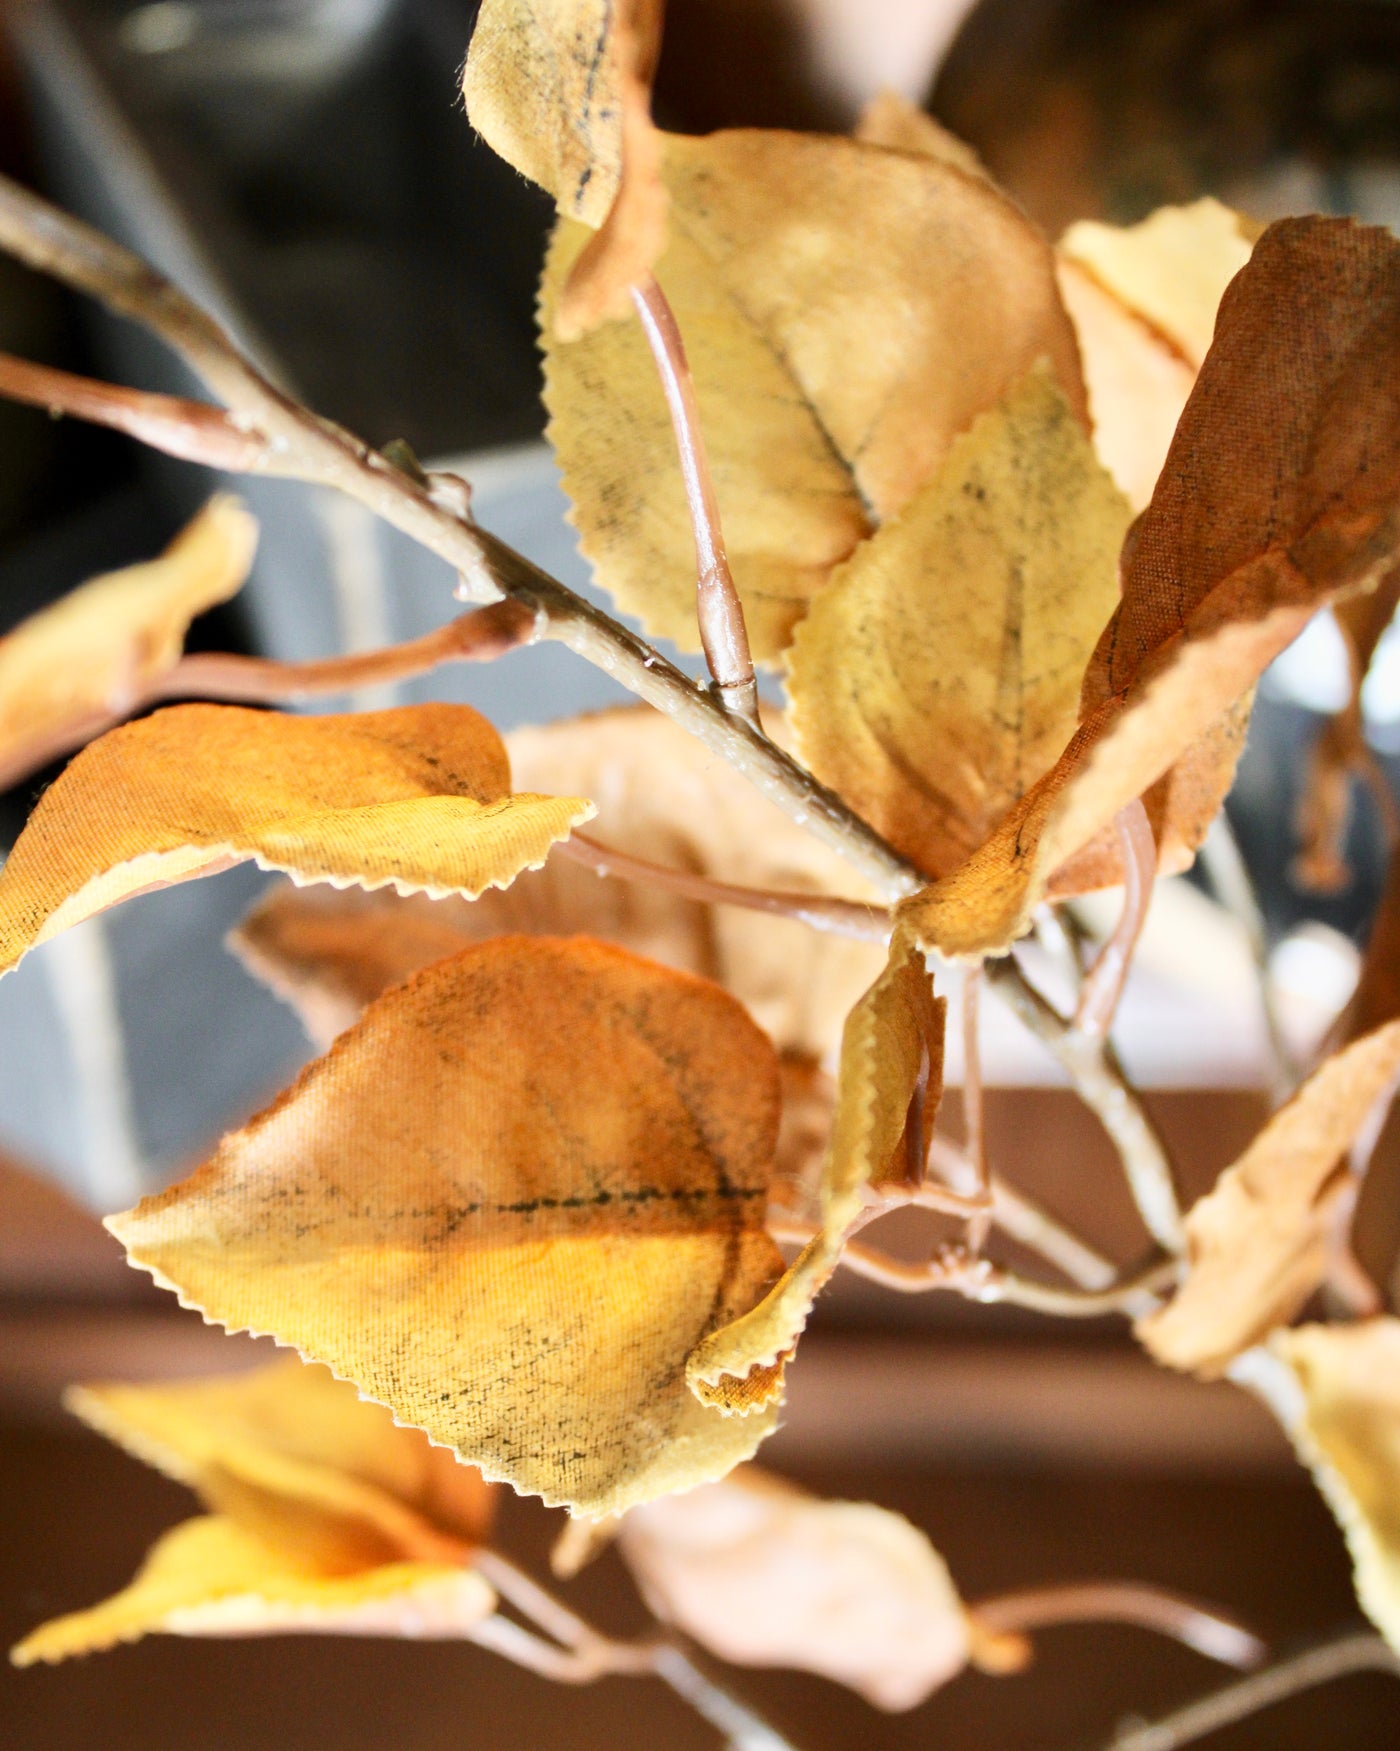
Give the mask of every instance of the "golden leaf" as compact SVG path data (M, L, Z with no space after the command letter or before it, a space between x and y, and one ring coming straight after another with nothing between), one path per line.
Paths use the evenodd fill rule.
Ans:
M886 969L851 1012L844 1029L835 1111L820 1178L821 1224L818 1232L758 1304L702 1339L688 1361L687 1377L698 1398L744 1416L772 1404L780 1395L785 1364L804 1328L815 1298L836 1268L847 1229L862 1210L865 1190L904 1176L906 1129L911 1106L923 1086L923 1127L931 1127L941 1097L945 1001L935 998L923 957L903 933L895 933Z
M1187 791L1192 817L1204 825L1211 813L1204 773L1223 795L1242 727L1238 706L1264 668L1326 602L1373 587L1394 562L1400 528L1400 246L1387 233L1332 219L1284 220L1267 231L1222 302L1216 337L1182 420L1153 500L1128 537L1123 556L1123 598L1086 674L1081 727L1056 766L1024 797L973 859L906 905L905 914L923 945L951 954L1002 952L1020 933L1061 866L1108 828L1119 808L1145 792L1186 754L1197 766Z
M195 616L233 596L245 581L255 551L258 525L236 497L215 496L159 558L93 580L26 620L0 641L0 772L23 772L82 736L136 705L145 689L179 661L187 628Z
M1130 515L1057 386L1045 370L1035 370L954 444L940 472L836 572L799 628L789 656L793 727L799 751L810 768L910 859L934 876L946 874L979 848L1005 814L1056 761L1075 730L1084 671L1118 599L1117 560Z
M992 180L982 160L973 148L940 124L927 112L893 90L884 89L869 101L860 113L854 133L856 138L864 143L941 160L969 175Z
M184 1522L162 1536L131 1586L96 1607L54 1619L38 1628L12 1650L11 1660L22 1666L103 1650L157 1632L194 1636L237 1636L278 1633L327 1633L444 1638L464 1636L495 1609L495 1593L475 1570L404 1561L351 1572L323 1572L310 1562L283 1553L229 1519L211 1515Z
M314 1039L324 1047L388 986L476 941L499 934L586 935L613 942L671 967L714 979L740 999L782 1052L807 1059L834 1058L845 1016L884 964L879 946L817 931L785 918L685 899L643 883L601 878L582 864L553 856L545 866L469 904L315 889L274 888L236 932L231 944L248 967L297 1008ZM842 861L695 738L649 708L625 708L509 733L505 740L515 781L529 790L594 796L600 804L595 833L610 848L687 872L753 887L866 899L874 896Z
M988 184L943 163L841 139L734 131L699 140L667 137L664 169L671 200L668 248L655 269L685 337L731 562L756 657L769 661L784 647L813 593L877 522L899 511L942 461L951 443L1041 356L1048 356L1071 405L1084 412L1077 349L1056 289L1049 246L1015 207ZM586 234L564 223L549 251L541 297L550 429L584 552L621 606L686 649L697 650L693 543L668 411L645 338L637 324L608 325L569 345L551 337L557 299Z
M493 728L469 707L433 704L351 716L299 717L214 705L175 706L111 732L81 752L44 794L0 873L0 972L10 969L31 948L95 913L135 894L251 860L301 881L472 895L543 862L550 846L594 812L585 799L511 795L507 756Z
M966 1666L971 1650L970 1626L945 1564L923 1533L900 1515L869 1504L820 1500L748 1465L718 1483L636 1509L621 1523L620 1546L653 1611L726 1661L753 1666L785 1666L811 1671L851 1687L877 1707L893 1711L914 1707Z
M1302 1415L1289 1431L1344 1531L1354 1567L1356 1590L1361 1606L1393 1648L1400 1652L1400 1320L1381 1317L1349 1325L1304 1327L1274 1335L1270 1348L1288 1365L1303 1393Z
M1137 1334L1155 1357L1173 1367L1217 1375L1235 1356L1293 1317L1325 1277L1330 1225L1336 1220L1336 1197L1346 1189L1344 1153L1400 1071L1400 1022L1393 1022L1347 1046L1316 1071L1186 1217L1189 1273L1169 1305L1137 1323Z
M135 1262L227 1328L264 1330L327 1365L493 1478L596 1516L724 1473L771 1431L772 1415L734 1422L698 1403L685 1387L685 1356L704 1335L754 1305L782 1265L763 1225L778 1117L777 1061L770 1045L736 1001L718 988L598 943L512 937L481 944L389 991L271 1109L225 1140L212 1160L185 1182L108 1222Z

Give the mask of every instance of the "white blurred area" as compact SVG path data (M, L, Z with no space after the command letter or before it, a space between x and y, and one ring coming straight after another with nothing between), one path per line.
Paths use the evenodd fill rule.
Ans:
M915 102L924 99L938 68L967 16L973 11L977 0L788 0L801 15L811 75L822 91L853 115L881 90L890 89Z

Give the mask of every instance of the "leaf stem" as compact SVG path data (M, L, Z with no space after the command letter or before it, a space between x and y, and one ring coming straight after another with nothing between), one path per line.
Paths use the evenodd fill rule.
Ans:
M656 365L675 432L678 458L695 540L697 568L697 616L702 645L723 706L759 729L757 689L743 609L728 563L721 527L718 501L704 443L695 389L677 319L657 280L650 274L629 290Z
M974 1171L977 1188L989 1198L989 1210L969 1222L967 1241L972 1254L979 1254L985 1242L991 1221L990 1182L986 1153L980 1047L979 1004L982 982L982 967L979 963L966 968L961 991L961 1012L964 1067L962 1097L965 1136L964 1152Z
M1075 1014L1075 1028L1089 1038L1105 1037L1112 1025L1150 904L1157 863L1156 840L1140 797L1119 810L1115 823L1123 860L1124 878L1122 910L1114 930L1102 947L1084 979Z
M1081 1622L1117 1622L1137 1625L1170 1637L1223 1664L1246 1670L1256 1667L1267 1655L1266 1644L1228 1616L1164 1589L1135 1582L1084 1582L1025 1590L973 1603L968 1609L980 1628L994 1635L1015 1634L1042 1627Z
M1104 1751L1175 1751L1308 1689L1358 1672L1375 1671L1400 1677L1400 1659L1379 1635L1357 1632L1303 1652L1188 1705L1153 1723L1129 1725L1117 1733Z

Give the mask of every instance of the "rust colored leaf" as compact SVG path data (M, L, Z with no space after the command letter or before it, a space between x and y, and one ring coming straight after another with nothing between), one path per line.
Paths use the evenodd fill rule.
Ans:
M512 794L506 753L492 726L468 707L436 704L350 716L298 717L216 705L178 705L113 731L82 751L44 794L0 873L0 972L10 969L31 948L123 898L249 860L291 874L294 880L435 893L478 893L544 861L550 846L594 812L585 799Z
M480 944L389 991L271 1108L235 1135L192 1178L109 1222L136 1263L229 1329L263 1329L331 1368L491 1477L595 1516L723 1474L771 1431L773 1415L732 1420L698 1403L685 1386L685 1357L707 1333L753 1306L782 1267L763 1225L778 1122L778 1069L772 1048L738 1003L717 987L591 941L509 937Z
M1288 1366L1302 1391L1302 1411L1289 1432L1343 1529L1352 1560L1359 1603L1393 1648L1400 1652L1400 1320L1385 1316L1346 1326L1311 1325L1275 1335L1271 1347Z
M1073 330L1058 298L1050 248L1019 211L990 185L942 162L848 141L761 131L665 141L665 175L671 198L668 247L655 270L685 338L731 561L756 658L770 661L783 647L815 591L876 524L899 511L941 463L951 443L1041 356L1048 357L1071 406L1087 423ZM587 234L566 222L557 232L546 266L541 302L550 428L583 546L600 582L653 632L696 650L693 547L669 415L644 336L634 324L609 324L568 345L551 335L560 292Z
M148 686L179 661L187 628L195 616L233 596L245 581L255 551L258 525L236 497L215 496L159 558L93 580L27 620L0 641L0 788L7 773L23 773L132 708Z
M903 933L896 933L886 969L849 1015L843 1037L835 1111L820 1177L820 1230L757 1305L705 1337L696 1347L686 1368L692 1389L701 1400L745 1417L780 1398L784 1368L806 1323L816 1297L837 1266L846 1233L862 1209L866 1189L903 1177L906 1169L905 1132L913 1101L923 1084L923 1123L931 1128L941 1096L946 1002L935 998L923 957Z
M797 748L811 769L906 855L932 875L946 875L976 851L1011 807L1052 767L1075 730L1085 668L1118 601L1117 558L1129 521L1128 507L1097 461L1070 407L1048 373L1037 369L955 442L942 469L831 578L800 627L789 655L789 689Z
M811 930L796 921L681 898L641 883L601 878L583 865L558 858L471 903L286 887L272 891L238 930L232 944L248 967L297 1008L313 1038L324 1047L390 984L481 939L502 934L585 935L613 942L669 966L717 980L741 1000L785 1055L833 1061L846 1014L884 964L879 947ZM515 783L529 790L594 796L600 811L592 832L606 846L670 867L752 887L868 897L847 866L702 744L656 712L634 707L512 732L505 738Z
M1284 220L1267 231L1221 303L1217 331L1151 504L1131 532L1123 557L1123 599L1086 674L1082 725L1061 758L972 859L907 906L907 917L923 944L954 955L1001 952L1019 935L1063 864L1101 835L1123 804L1143 794L1185 755L1224 785L1238 733L1238 707L1261 671L1321 605L1374 587L1391 567L1400 541L1400 246L1389 234L1337 219ZM1199 819L1209 814L1198 783L1192 808Z
M1217 1375L1234 1357L1295 1316L1326 1275L1329 1238L1337 1217L1335 1199L1346 1183L1338 1167L1356 1135L1400 1072L1400 1022L1393 1022L1345 1047L1315 1073L1186 1217L1189 1271L1169 1305L1137 1323L1137 1334L1155 1357L1173 1367Z
M817 1673L853 1688L875 1706L889 1710L911 1709L964 1668L972 1648L968 1621L947 1569L925 1535L903 1517L871 1504L821 1501L754 1466L744 1466L719 1483L635 1509L621 1524L620 1546L654 1613L724 1659L741 1665L793 1667Z

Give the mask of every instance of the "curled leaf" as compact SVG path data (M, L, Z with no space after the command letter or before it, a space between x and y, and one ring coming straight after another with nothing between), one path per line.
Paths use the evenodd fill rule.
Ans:
M941 471L834 574L799 628L789 656L793 727L799 751L812 770L907 856L933 875L946 874L974 852L1013 805L1055 763L1075 729L1085 667L1118 600L1117 559L1130 516L1053 378L1037 369L955 442Z
M212 1160L185 1182L109 1222L135 1262L230 1329L263 1329L322 1362L491 1477L595 1516L723 1474L771 1431L772 1415L734 1421L698 1403L685 1387L685 1356L710 1330L752 1307L782 1266L763 1225L778 1119L777 1063L771 1046L734 999L713 986L597 943L511 937L480 944L389 991L270 1109L224 1142Z
M317 889L273 889L238 930L231 944L248 967L297 1008L314 1039L323 1046L357 1018L367 1002L409 974L487 937L508 933L593 936L678 969L714 979L739 998L784 1054L806 1060L834 1057L845 1016L883 964L882 951L874 945L811 930L797 921L686 899L643 883L603 878L581 864L553 856L542 869L524 873L507 890L488 892L470 904ZM515 782L529 790L594 796L600 806L594 833L605 846L673 868L760 889L867 897L847 866L693 737L649 708L630 708L514 731L505 738Z
M195 616L235 595L247 577L257 542L257 524L236 497L216 495L159 558L92 580L22 623L0 641L0 789L7 773L20 774L134 707L149 686L179 661L187 628Z
M392 1563L347 1573L286 1554L227 1518L213 1515L186 1521L161 1537L131 1586L96 1607L54 1619L32 1632L12 1650L11 1659L21 1667L102 1650L158 1632L191 1636L236 1636L279 1633L322 1633L439 1638L465 1636L495 1609L495 1593L480 1575L469 1569L422 1563Z
M1076 413L1083 414L1083 395L1073 331L1058 298L1049 247L1019 211L990 185L944 163L843 140L765 132L732 132L697 140L667 137L664 170L671 197L668 248L655 269L685 338L732 564L755 656L769 661L784 647L812 595L876 524L898 511L942 461L954 437L1044 355ZM635 324L608 325L569 345L551 335L560 292L585 239L579 227L563 224L549 252L541 298L550 429L585 554L621 606L687 649L698 649L693 545L668 412L644 336Z
M1302 1391L1302 1410L1289 1432L1342 1527L1352 1559L1359 1603L1393 1648L1400 1652L1400 1320L1385 1316L1346 1326L1311 1325L1274 1335L1270 1348L1287 1364Z
M820 1230L757 1305L705 1337L695 1348L686 1367L691 1388L700 1400L746 1417L780 1398L785 1365L806 1323L816 1297L837 1266L846 1232L862 1209L866 1188L903 1177L908 1169L906 1138L916 1099L922 1103L917 1125L931 1127L941 1097L945 1001L935 998L923 957L904 934L896 933L885 970L849 1015L843 1035L835 1111L820 1175Z
M290 873L295 880L435 893L478 893L544 861L550 846L594 812L585 799L512 795L506 753L492 726L468 707L434 704L352 716L298 717L213 705L176 706L113 731L80 753L44 794L0 873L0 972L10 969L30 949L85 918L138 893L248 861Z
M1400 543L1400 246L1387 233L1332 219L1284 220L1268 230L1221 303L1215 339L1180 425L1152 503L1134 527L1123 553L1123 602L1106 630L1086 676L1080 729L1056 765L1018 804L973 859L906 905L904 913L922 944L955 955L1003 952L1027 926L1031 911L1066 862L1102 834L1122 806L1147 791L1185 755L1193 762L1191 814L1198 823L1208 820L1211 783L1223 794L1241 731L1238 708L1261 672L1322 604L1372 588L1391 566Z
M1343 1158L1356 1135L1400 1073L1400 1022L1392 1022L1356 1041L1325 1062L1186 1216L1189 1268L1185 1281L1167 1306L1137 1323L1137 1334L1155 1357L1171 1366L1216 1375L1236 1356L1295 1315L1326 1276L1329 1234L1336 1219L1336 1197L1347 1188Z
M879 1708L911 1709L964 1668L972 1651L969 1623L944 1563L923 1533L901 1516L869 1504L821 1501L748 1465L719 1483L637 1508L622 1522L620 1546L653 1611L726 1661L753 1666L785 1666L811 1671L849 1686Z

